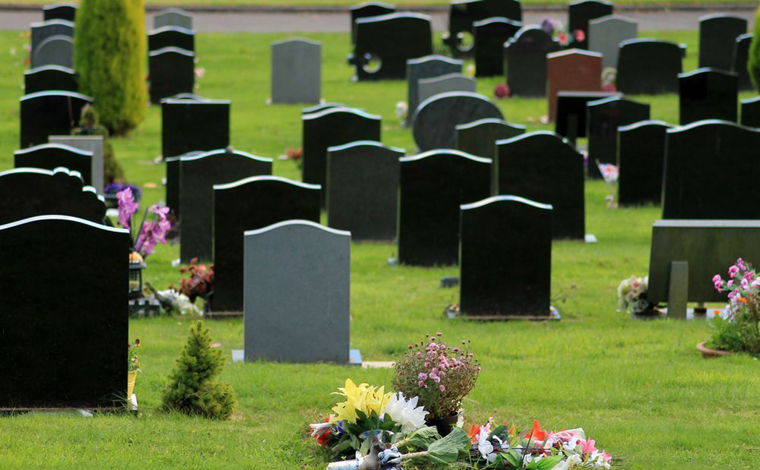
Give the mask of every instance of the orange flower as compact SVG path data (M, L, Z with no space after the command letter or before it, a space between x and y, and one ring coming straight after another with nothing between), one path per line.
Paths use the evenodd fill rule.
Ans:
M541 429L540 425L538 420L534 420L532 431L528 433L523 437L530 439L533 439L537 441L543 441L547 438L548 434L546 431Z
M473 424L470 431L468 435L473 443L477 442L480 428L477 424Z

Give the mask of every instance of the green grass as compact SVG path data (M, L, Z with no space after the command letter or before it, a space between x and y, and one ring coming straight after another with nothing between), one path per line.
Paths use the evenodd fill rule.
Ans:
M317 6L327 7L342 6L347 7L361 3L361 0L290 0L286 1L278 0L145 0L145 6L177 6L181 7L202 6L206 7L233 6ZM614 3L621 5L650 5L654 4L666 6L671 5L713 5L723 3L729 4L746 3L755 3L751 0L711 0L707 1L687 0L619 0ZM397 0L399 1L388 2L404 8L410 8L424 6L449 6L450 0ZM524 5L566 5L568 0L521 0ZM14 0L8 3L35 5L44 5L52 2L45 0Z
M397 251L390 244L354 244L352 251L352 347L360 348L366 360L390 360L426 333L442 331L449 340L471 339L484 371L465 406L469 422L492 416L527 425L534 417L550 428L582 427L617 459L616 468L629 470L672 469L755 469L760 467L760 363L746 356L703 360L693 346L710 335L705 323L669 321L637 322L616 311L615 289L621 278L647 273L651 224L660 215L657 208L607 210L604 200L610 189L601 182L587 183L587 232L597 234L598 245L559 241L553 248L552 298L564 317L560 323L478 323L445 320L441 314L446 305L457 301L458 291L438 288L441 276L458 274L456 268L428 269L388 266L386 260ZM144 367L136 388L141 404L141 416L100 416L90 419L33 414L0 419L0 469L181 468L323 469L325 458L306 433L306 423L329 411L335 397L330 395L347 378L390 386L391 370L364 370L345 366L259 363L228 365L221 378L234 386L241 406L232 421L218 422L159 412L162 387L187 336L190 318L131 320L129 337L142 339L141 357ZM232 141L236 148L275 158L287 148L300 145L299 106L265 106L269 85L269 43L285 36L200 34L197 43L200 65L207 69L198 92L208 97L232 99ZM383 142L412 151L411 131L400 128L394 113L395 103L406 98L403 82L350 83L351 70L344 64L349 40L345 34L307 35L323 42L323 98L360 107L383 116ZM0 32L0 169L10 168L18 139L18 100L24 67L20 52L27 38L17 33ZM160 150L160 115L154 106L143 127L127 139L117 139L114 146L131 182L160 184L164 169L151 163ZM162 288L179 279L170 261L178 257L178 246L161 246L148 261L147 279ZM509 120L527 124L530 130L549 128L536 123L545 110L545 100L511 100L498 102ZM209 322L214 339L222 342L226 354L244 345L242 320ZM636 97L653 104L653 118L677 122L676 97ZM695 68L695 32L660 34L690 45L685 70ZM275 174L298 178L292 162L275 161ZM479 80L479 90L490 97L498 79ZM148 203L163 198L163 189L145 188Z

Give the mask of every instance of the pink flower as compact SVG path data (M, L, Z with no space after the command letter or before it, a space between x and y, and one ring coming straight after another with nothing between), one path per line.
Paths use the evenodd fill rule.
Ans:
M734 265L730 267L728 271L730 277L733 278L737 275L736 274L741 270L735 265Z
M418 384L419 387L423 387L424 386L424 382L423 381L419 381Z
M740 282L740 284L741 288L746 290L747 289L749 285L749 281L745 278L743 278Z
M595 447L595 440L591 439L589 439L585 441L580 441L580 444L582 448L583 454L586 455L591 453L597 450Z
M579 29L575 31L575 40L578 42L583 42L585 39L585 35L584 31Z
M558 33L557 40L559 41L560 45L564 46L568 45L569 41L568 35L565 33L560 33L559 35Z
M418 378L421 382L422 381L426 380L428 376L424 373L420 373L418 376Z
M606 462L610 462L612 459L612 455L606 452L602 452L602 456L603 458Z
M117 193L118 207L119 214L118 219L118 224L127 229L131 228L130 223L131 217L138 211L138 205L134 200L131 188L127 188Z
M712 278L713 283L716 284L721 283L722 281L721 275L717 274Z
M440 384L442 385L439 386L439 390L442 392L446 390L445 385Z

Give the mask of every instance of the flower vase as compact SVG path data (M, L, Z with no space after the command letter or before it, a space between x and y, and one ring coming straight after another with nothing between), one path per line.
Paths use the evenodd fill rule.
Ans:
M734 354L730 351L726 351L711 349L707 347L707 341L696 344L696 349L702 354L704 358L712 358L726 356Z
M130 400L133 394L136 381L137 372L128 372L127 395L127 399Z
M451 433L458 420L459 416L456 413L447 417L426 420L426 425L436 428L439 434L443 437Z

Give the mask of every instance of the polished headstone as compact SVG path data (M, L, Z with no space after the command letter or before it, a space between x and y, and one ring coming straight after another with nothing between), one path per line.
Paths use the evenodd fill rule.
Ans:
M344 364L349 362L350 322L351 233L328 228L313 222L292 220L245 233L245 361L263 360L303 363L326 362Z
M186 50L190 52L195 52L195 34L192 30L174 26L167 26L152 30L148 34L148 51L154 51L170 47Z
M602 179L596 162L617 165L617 141L618 127L623 126L650 119L650 104L641 103L622 97L612 97L587 103L587 125L589 173L591 177Z
M302 116L302 145L303 153L302 180L307 183L321 185L324 190L321 195L323 206L326 197L327 171L327 154L328 148L362 140L381 141L381 120L380 116L371 115L358 110L346 108L332 108L317 113Z
M429 16L412 13L396 13L380 16L358 19L355 23L356 39L353 54L355 70L355 79L359 81L397 79L404 79L406 75L406 66L407 60L426 56L433 53L431 20Z
M418 80L418 90L419 102L421 103L432 97L443 93L454 92L466 92L475 93L477 90L477 83L475 79L469 76L459 73L454 73L432 78Z
M707 119L716 119L736 122L738 117L738 76L732 72L728 72L723 70L702 68L691 72L679 75L679 94L680 124L684 125Z
M499 119L484 119L456 126L456 148L461 151L476 156L495 160L497 155L496 141L505 140L524 134L526 130L525 126L512 124ZM491 192L493 195L496 191L495 173L491 174Z
M42 41L33 53L31 60L31 66L34 68L46 66L73 67L73 57L74 51L72 38L67 36L58 35L48 37Z
M78 5L71 3L61 3L57 4L47 5L43 6L43 21L58 20L63 20L73 22L75 21L76 14L78 7Z
M182 219L180 226L180 258L183 263L189 263L194 257L204 261L213 261L213 217L214 213L213 186L227 184L246 178L255 176L272 175L272 160L256 156L240 151L228 151L224 148L200 154L180 157L178 164L180 169L179 197Z
M459 206L486 198L489 194L490 184L491 159L477 157L455 150L437 150L401 159L398 226L398 259L401 264L421 266L453 265L458 262L459 236Z
M44 66L28 70L24 72L24 90L25 94L30 94L45 91L63 91L78 92L77 76L73 69L65 67L51 65L49 66Z
M295 219L309 220L318 223L320 219L320 187L272 176L258 176L241 180L230 184L214 186L214 249L215 283L211 306L214 312L243 312L244 288L244 231L255 230L283 221Z
M503 119L503 115L497 106L485 96L476 93L460 92L451 92L437 95L420 104L413 120L413 134L417 147L421 151L456 148L456 126L487 118Z
M589 21L608 16L613 14L614 4L606 1L588 0L584 0L571 3L568 6L568 29L571 34L576 34L579 30L583 32L584 40L575 42L574 47L581 49L587 49L589 36Z
M83 151L92 152L90 177L88 184L92 185L99 194L103 194L105 177L104 174L104 140L103 136L56 136L49 136L49 143L63 145L73 147Z
M707 120L668 130L663 199L663 219L760 219L760 205L736 203L745 200L754 200L757 186L737 183L737 177L751 182L760 176L760 129L744 127L729 121ZM719 188L717 194L714 188Z
M753 39L754 35L750 33L747 34L743 34L737 37L734 47L732 59L732 71L738 75L739 79L739 91L750 91L755 89L748 71L748 67L749 49Z
M190 51L173 47L169 47L149 52L150 100L152 104L159 104L161 100L182 93L192 93L195 86L195 54Z
M737 37L746 33L748 24L746 18L718 13L703 16L699 18L699 49L698 68L715 68L728 71L732 69L732 55Z
M49 38L55 36L62 36L74 39L74 23L70 21L57 19L41 22L33 23L30 25L31 35L31 49L30 54L33 59L37 50L44 41ZM36 65L32 64L32 68Z
M48 143L48 136L53 135L68 135L78 126L81 115L81 110L84 106L93 102L92 98L74 92L60 91L49 91L29 94L22 96L20 100L20 149L36 145Z
M539 131L526 134L507 140L497 142L497 158L492 169L498 182L497 194L518 196L553 206L553 238L585 240L584 158L568 141L553 133L544 131Z
M11 290L0 297L0 353L4 359L0 363L0 400L0 408L47 408L58 407L77 408L122 407L127 390L128 299L128 262L130 239L128 231L62 215L48 215L31 218L0 226L0 246L5 256L0 274L0 284Z
M638 34L638 23L625 17L614 15L602 17L589 22L589 29L588 44L589 50L600 52L603 56L603 68L616 68L619 52L619 45L622 41L636 38Z
M522 23L501 17L495 17L475 22L473 26L474 34L474 56L476 76L480 77L501 76L504 74L504 64L503 53L504 43L508 41L515 36L522 26Z
M271 100L273 104L283 103L287 104L302 103L319 103L321 99L321 73L322 63L321 42L302 39L288 39L272 43L271 49Z
M548 119L553 122L557 114L557 94L561 91L602 91L602 57L599 53L575 49L552 53L547 55L548 97Z
M621 93L638 94L655 94L678 93L678 76L682 71L682 51L679 45L671 42L654 39L633 39L621 42L619 51L616 80L616 87Z
M179 27L191 30L193 30L193 16L181 9L175 8L168 8L155 15L154 20L154 30L163 27Z
M618 205L623 206L633 206L651 204L660 205L662 194L663 175L665 158L667 130L674 127L664 122L647 120L618 128L618 157L617 164L619 168L618 189Z
M598 92L582 91L575 92L569 91L562 91L557 94L557 106L555 132L562 136L567 138L573 142L579 137L586 137L588 128L587 123L588 114L587 109L587 104L591 102L614 97L621 97L619 93L596 91Z
M92 171L93 165L92 161L94 153L89 151L84 151L78 148L66 145L52 144L41 144L29 148L18 150L14 152L14 167L19 168L37 168L49 170L53 170L60 167L66 168L72 171L78 172L86 185L92 185Z
M350 6L350 24L352 45L355 43L355 21L358 19L379 16L396 13L396 7L382 2L366 2L361 4Z
M407 123L411 125L411 119L419 104L424 100L419 98L419 81L422 79L428 79L463 72L463 61L437 55L431 55L423 57L408 60L406 67L408 115Z
M396 236L399 178L399 158L404 157L405 153L403 149L387 147L378 142L361 141L329 148L327 158L327 223L332 228L350 231L355 241L368 240L393 240Z
M449 25L448 33L444 34L444 43L449 46L454 56L467 56L471 54L474 43L472 36L474 32L474 23L488 18L501 17L522 23L522 12L521 3L517 0L452 0L450 4L448 25Z
M760 128L760 96L744 100L741 101L741 123L743 126Z
M513 196L496 196L479 202L461 206L460 311L465 316L536 317L550 317L552 233L552 206Z
M322 103L317 105L308 107L301 110L301 115L305 115L318 113L329 109L338 108L350 108L344 104L340 103Z
M536 97L546 97L547 81L547 54L559 51L561 45L538 26L528 26L523 28L511 39L504 46L504 71L509 89L512 96Z

